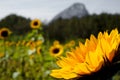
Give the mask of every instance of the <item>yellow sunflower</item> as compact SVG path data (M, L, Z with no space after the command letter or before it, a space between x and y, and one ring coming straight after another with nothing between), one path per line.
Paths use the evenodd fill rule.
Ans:
M35 41L36 46L39 46L43 43L42 40L39 40Z
M16 43L16 47L20 46L21 45L21 41L19 41Z
M56 57L60 56L63 52L63 46L59 44L58 45L54 45L50 47L50 54L55 57Z
M31 28L36 29L40 28L41 26L41 21L39 19L35 19L33 20L32 20L30 24Z
M40 55L42 51L41 47L37 47L37 54Z
M21 43L22 46L25 46L26 42L24 39Z
M52 70L50 75L56 78L72 79L75 78L77 79L78 78L81 80L97 80L99 76L101 79L99 80L105 80L103 76L108 75L110 72L107 71L114 71L113 69L113 65L119 60L120 62L120 59L116 59L118 60L114 59L119 55L120 58L120 51L119 53L116 51L120 50L118 49L120 42L120 36L117 29L113 29L109 35L108 32L101 33L103 32L101 32L99 33L97 38L93 37L95 36L93 35L90 36L90 40L88 39L86 39L85 44L79 43L79 46L67 53L66 57L62 57L56 62L60 69L58 69ZM92 77L90 75L94 76L94 78L90 78ZM87 78L83 78L86 76L87 76ZM120 67L120 64L119 65Z
M34 54L31 54L30 57L30 59L34 59L35 55L34 57Z
M69 45L70 47L75 46L75 41L73 40L72 39L69 43Z
M27 47L31 45L32 43L33 45L33 41L31 39L30 41L26 42L25 46Z
M1 29L0 30L0 39L4 39L8 37L12 32L7 28L3 28Z
M33 50L36 48L35 42L32 42L30 45L30 49Z
M71 41L65 44L66 49L67 48L71 48L75 46L75 42L76 41L72 40Z
M53 43L53 45L57 45L61 43L57 40L56 39Z
M4 57L5 54L4 53L0 53L0 58Z

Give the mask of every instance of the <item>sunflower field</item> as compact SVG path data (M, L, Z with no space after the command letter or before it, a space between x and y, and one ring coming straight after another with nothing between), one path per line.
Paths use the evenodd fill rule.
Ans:
M0 31L0 74L0 80L57 80L49 75L51 70L58 67L55 63L58 58L60 55L64 55L65 52L68 51L75 46L75 42L76 41L72 40L65 44L61 44L58 40L54 40L53 42L48 41L44 39L42 31L42 24L40 20L39 19L35 19L31 21L30 25L32 29L33 30L24 36L15 36L11 35L14 34L11 30L5 27L1 28ZM38 31L41 31L41 33L38 33Z
M43 35L44 34L42 30L43 30L41 21L39 19L35 19L30 22L30 27L33 29L29 33L22 36L11 35L14 34L11 30L5 27L1 28L0 31L0 80L62 80L64 79L75 80L119 80L120 78L120 71L119 73L120 67L120 35L117 29L113 29L109 34L106 30L104 33L100 32L99 33L97 37L91 34L90 39L86 39L86 40L82 39L74 40L69 40L64 43L59 42L61 41L56 40L52 41L48 40L45 39ZM112 78L110 77L113 76Z

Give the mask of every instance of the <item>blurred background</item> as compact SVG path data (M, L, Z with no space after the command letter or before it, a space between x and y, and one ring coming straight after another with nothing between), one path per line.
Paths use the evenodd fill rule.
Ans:
M120 10L119 8L120 2L119 0L112 1L114 0L100 0L102 1L94 0L90 1L86 0L61 0L63 1L55 0L31 0L6 0L1 0L0 5L1 12L0 19L0 27L4 26L8 27L14 32L17 34L24 34L22 33L27 32L30 30L29 23L31 20L37 18L41 20L42 21L44 30L43 30L46 35L43 36L47 37L46 36L52 39L54 38L63 41L67 38L67 39L71 37L73 38L80 37L85 38L90 36L90 34L95 34L95 35L100 31L110 30L114 28L118 28L119 30L119 26L120 14L119 16ZM24 26L23 24L24 22ZM74 31L73 29L74 27Z

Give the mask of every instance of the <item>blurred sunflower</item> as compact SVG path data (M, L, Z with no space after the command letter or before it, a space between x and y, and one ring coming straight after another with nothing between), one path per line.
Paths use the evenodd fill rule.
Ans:
M56 39L53 43L53 45L57 45L61 43L57 40Z
M119 34L117 29L114 29L114 31L113 29L109 35L108 32L101 33L101 32L99 33L97 38L93 37L95 36L93 35L90 36L90 40L86 39L85 44L79 43L79 47L76 47L76 49L72 49L71 52L67 53L66 57L62 57L57 61L57 65L61 68L59 69L52 70L50 75L56 78L72 79L83 80L106 80L112 76L119 70L120 70L120 50L119 46L120 42L120 34Z
M19 41L16 43L16 47L20 46L21 45L21 41Z
M33 20L32 20L30 24L31 28L36 29L40 28L41 26L41 21L39 19L35 19Z
M63 52L63 46L59 44L58 45L54 45L50 47L50 54L55 57L56 57L60 56Z
M37 47L37 54L40 55L42 51L41 47Z
M27 47L31 45L32 43L33 45L33 41L31 39L30 41L26 42L25 46Z
M75 41L73 40L72 39L69 43L65 44L66 49L67 48L71 48L75 46Z
M4 53L0 53L0 58L4 57L5 54Z
M35 42L31 42L30 47L31 51L32 50L36 48L36 46Z
M4 28L0 29L0 39L6 39L12 32L7 28Z
M36 46L39 46L43 43L42 40L39 40L35 41Z
M25 46L26 42L24 39L21 43L22 46Z
M30 57L30 59L34 59L35 55L34 57L34 54L31 54Z

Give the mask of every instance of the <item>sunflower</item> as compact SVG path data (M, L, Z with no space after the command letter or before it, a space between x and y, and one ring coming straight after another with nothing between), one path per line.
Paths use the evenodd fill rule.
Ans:
M25 46L27 47L31 45L32 43L33 45L33 41L31 39L30 41L26 42Z
M32 20L30 24L31 28L36 29L40 28L41 26L41 21L39 19L35 19L33 20Z
M30 45L30 49L33 50L36 48L35 42L32 42Z
M65 45L66 48L71 48L75 46L75 42L76 41L72 40L66 44Z
M56 57L60 56L63 52L63 46L59 44L58 45L54 45L50 47L50 54L55 57Z
M35 41L36 46L39 46L43 43L42 40L39 40Z
M73 40L72 39L69 43L70 46L75 46L75 41Z
M107 31L103 33L101 32L99 33L97 38L93 35L90 36L90 40L88 39L86 39L85 44L79 43L79 46L67 53L66 57L60 57L60 59L56 62L60 69L58 69L52 70L50 75L56 78L73 79L88 80L105 80L115 73L118 70L120 70L120 62L119 64L120 58L120 52L119 48L120 40L120 36L117 29L115 29L111 31L109 35Z
M22 47L23 46L27 43L26 42L24 39L21 43Z
M0 58L4 57L6 55L4 53L0 53Z
M20 46L21 42L22 41L18 41L16 44L16 47Z
M0 29L0 39L6 39L12 32L7 28L4 28Z
M53 43L53 45L57 45L61 43L57 40L56 39Z
M37 47L37 54L40 55L42 51L41 47Z
M34 59L35 55L34 57L34 54L31 54L30 57L30 59Z

